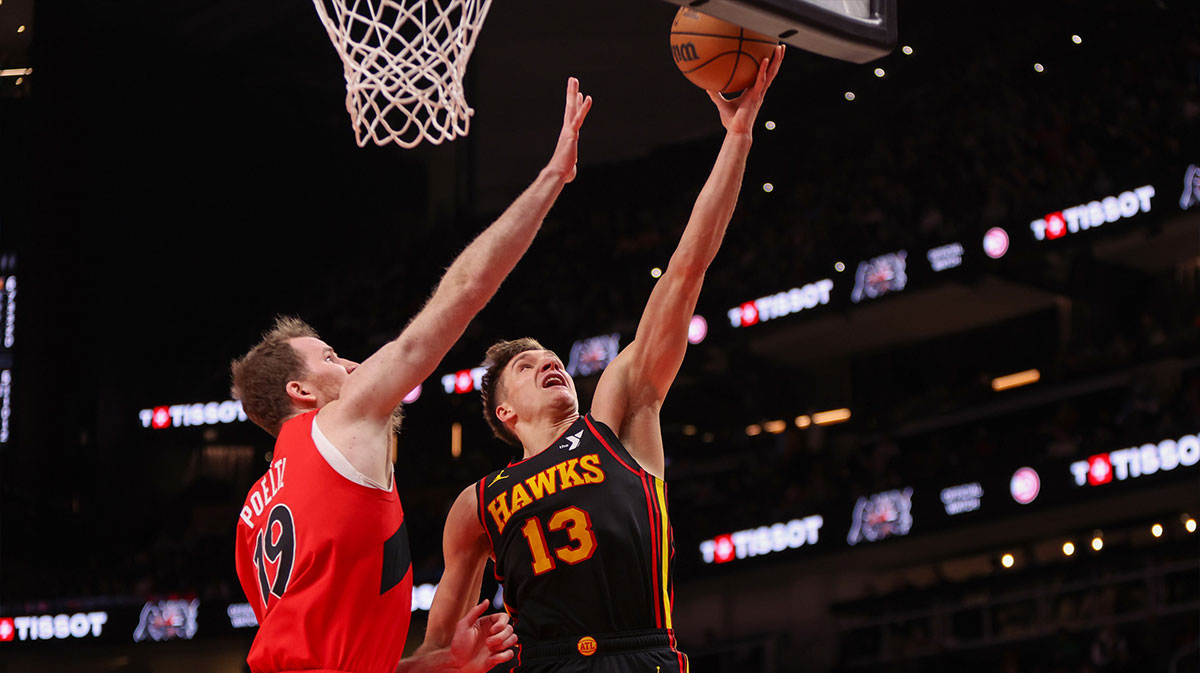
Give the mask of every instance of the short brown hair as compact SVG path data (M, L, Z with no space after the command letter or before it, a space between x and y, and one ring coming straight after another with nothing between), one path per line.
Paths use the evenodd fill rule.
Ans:
M484 417L496 437L511 445L520 446L520 441L497 417L493 408L499 388L500 379L505 368L512 359L521 353L533 350L546 350L539 342L532 338L528 337L509 341L500 341L492 345L487 351L482 366L487 369L481 380L481 392Z
M285 419L293 414L292 403L286 392L286 383L302 378L308 370L300 355L290 344L290 340L299 337L319 338L317 332L301 319L291 316L277 316L274 325L263 334L261 341L244 356L231 362L233 398L242 401L243 408L249 418L272 435L277 436Z

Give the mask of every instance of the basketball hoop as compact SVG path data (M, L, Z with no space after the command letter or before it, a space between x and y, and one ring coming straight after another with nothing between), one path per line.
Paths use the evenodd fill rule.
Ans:
M314 0L314 5L342 61L346 83L346 105L354 127L357 144L362 148L369 140L380 146L394 142L405 148L412 148L424 140L435 145L467 134L473 110L467 103L462 81L480 29L490 8L491 0Z

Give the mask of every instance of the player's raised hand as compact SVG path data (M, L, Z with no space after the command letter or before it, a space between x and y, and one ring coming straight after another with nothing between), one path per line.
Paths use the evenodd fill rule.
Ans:
M755 84L735 99L727 100L718 93L711 91L706 92L718 108L722 124L729 133L738 133L751 134L765 94L777 75L785 53L785 47L779 44L770 58L765 58L760 65Z
M511 648L518 642L507 614L483 615L489 603L485 600L476 606L457 622L454 636L450 648L455 673L485 673L495 666L509 660L514 656Z
M556 149L547 169L559 176L564 184L572 181L576 175L577 147L580 129L592 105L592 97L581 94L579 90L579 81L574 77L570 77L568 81L563 124Z

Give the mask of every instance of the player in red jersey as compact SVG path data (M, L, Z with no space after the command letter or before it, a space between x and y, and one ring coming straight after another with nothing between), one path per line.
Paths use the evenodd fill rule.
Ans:
M592 103L573 78L569 79L563 125L553 157L534 183L457 257L424 307L397 338L360 364L341 357L300 320L283 317L246 356L232 363L234 391L250 419L278 438L268 472L250 489L237 525L236 565L239 579L261 625L247 658L253 673L300 671L379 673L430 671L484 671L510 658L515 638L506 614L482 617L486 602L464 612L441 647L426 647L415 657L401 661L411 613L412 574L404 515L396 490L390 453L402 398L429 375L527 249L563 186L575 177L578 133Z
M448 515L443 541L446 569L433 603L425 643L451 643L455 624L478 598L486 560L492 556L519 639L516 672L625 673L631 671L687 673L687 658L676 650L672 619L671 577L672 541L666 506L665 463L659 411L688 348L687 333L707 268L718 251L737 200L759 108L783 58L782 46L761 67L754 87L732 102L710 93L727 133L719 154L668 267L652 291L633 340L605 370L596 387L591 413L581 417L575 387L559 358L530 338L498 343L489 349L483 385L484 415L498 437L523 449L524 458L464 489Z

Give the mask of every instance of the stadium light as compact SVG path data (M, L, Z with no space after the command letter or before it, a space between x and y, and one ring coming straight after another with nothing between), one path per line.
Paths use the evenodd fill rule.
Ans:
M1152 535L1156 538L1162 537L1163 531L1163 527L1160 523L1156 523L1152 525L1151 530Z
M745 432L748 436L756 436L762 433L762 427L757 424L752 424L746 427Z
M650 270L651 277L656 279L662 276L662 271L660 267L655 267Z
M994 391L998 392L1038 382L1040 379L1040 371L1036 369L1031 369L1004 376L998 377L992 380L991 385Z
M850 410L846 408L832 410L816 413L812 415L812 422L818 425L831 425L849 420L851 416Z
M807 415L800 415L795 418L794 422L797 428L801 428L801 429L809 427L812 423L811 418Z
M697 434L697 427L694 425L683 425L682 431L685 436L693 436Z
M1101 551L1104 545L1103 538L1099 536L1094 536L1091 542L1092 549L1096 551Z
M1193 533L1197 530L1197 525L1196 520L1188 516L1184 521L1185 530L1189 533Z
M451 425L451 456L457 459L462 455L462 427L461 423L456 422Z
M1082 38L1078 34L1074 34L1071 38L1073 43L1078 45L1082 43Z
M907 55L911 55L915 52L912 47L907 45L904 45L901 50L903 54Z
M764 428L768 433L775 434L781 434L786 428L786 423L782 420L773 420L765 423Z
M1013 555L1009 553L1005 553L1001 558L1001 563L1004 568L1012 568L1015 562L1015 559Z
M1062 551L1065 556L1072 556L1075 552L1075 546L1072 542L1068 541L1062 545Z

